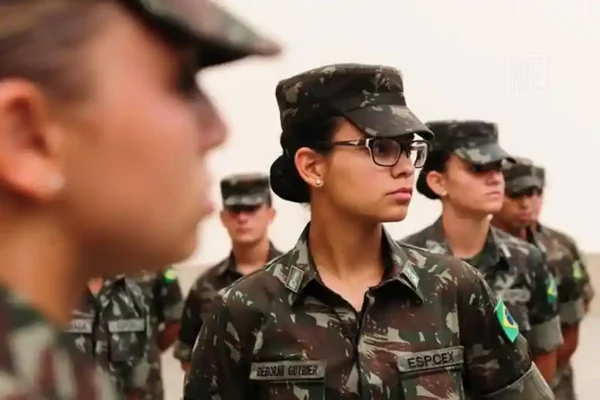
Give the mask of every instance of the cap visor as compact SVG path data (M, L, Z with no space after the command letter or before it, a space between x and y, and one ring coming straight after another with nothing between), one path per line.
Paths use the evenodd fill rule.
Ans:
M524 176L517 178L513 179L506 183L507 189L514 193L522 192L532 188L542 189L543 187L540 180L538 178L531 176Z
M489 143L474 147L466 148L459 148L454 151L456 155L465 161L469 162L470 164L481 165L506 160L513 163L517 161L496 143Z
M248 56L271 56L280 53L281 49L278 44L262 35L232 14L210 0L140 0L147 12L156 18L172 25L190 35L193 40L198 42L200 48L198 64L201 68L213 66L238 60Z
M408 107L397 105L373 105L346 112L344 112L344 116L350 120L353 124L367 135L375 137L394 137L411 134L416 134L427 140L433 139L434 135L414 114Z

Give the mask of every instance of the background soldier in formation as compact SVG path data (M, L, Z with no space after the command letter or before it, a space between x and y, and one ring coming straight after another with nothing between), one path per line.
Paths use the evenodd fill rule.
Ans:
M184 311L181 317L181 328L178 342L175 347L174 356L181 361L184 372L188 370L191 359L191 352L210 305L220 289L224 288L243 276L253 272L262 267L268 262L281 254L269 240L268 229L275 216L268 176L261 174L236 174L225 178L220 182L223 207L220 216L232 242L232 251L228 257L210 268L196 279L185 301Z
M66 343L71 339L65 331L90 277L137 273L144 268L157 271L192 254L197 244L197 223L208 215L205 161L208 154L226 138L226 129L215 108L196 84L197 70L236 60L253 54L268 55L277 53L279 48L209 1L139 0L86 1L76 0L8 0L0 2L0 219L2 226L0 245L0 399L115 399L116 393L105 373L97 372L91 361Z
M149 354L150 369L147 382L141 398L143 400L162 400L164 396L164 387L162 377L162 371L161 354L173 345L177 339L183 306L183 302L181 289L176 271L172 267L160 272L144 272L131 278L140 286L148 303L153 335L149 345L150 356Z
M415 168L421 167L427 156L427 144L415 136L431 139L432 134L406 106L401 73L390 67L349 64L323 66L279 82L276 91L282 126L281 145L284 153L271 165L271 189L283 199L297 203L310 203L312 219L291 251L271 262L267 267L237 281L218 296L211 316L206 320L197 341L184 390L185 400L212 398L231 400L268 398L293 399L417 399L425 393L430 399L464 398L509 399L553 399L552 392L529 357L529 349L506 307L496 297L479 273L459 259L430 253L415 247L396 244L383 228L381 223L404 220L411 197Z
M88 283L88 289L80 305L72 313L71 326L68 331L76 348L96 362L103 370L107 371L124 399L139 400L144 392L150 368L150 341L152 337L152 328L150 324L149 311L145 298L139 286L125 277L121 276L113 279L95 278Z
M516 158L517 162L503 169L506 185L506 194L501 211L495 215L492 221L494 225L537 246L545 255L550 271L555 277L557 282L560 320L564 342L557 351L557 373L552 385L559 399L569 400L574 397L558 396L556 389L562 380L563 372L570 364L570 360L577 347L579 338L579 324L585 315L584 286L583 272L573 253L546 227L531 228L537 199L543 191L543 183L535 173L533 162L529 159L523 158Z
M464 260L479 270L498 297L506 303L521 331L527 338L534 356L534 361L548 382L554 379L556 364L556 351L562 342L558 313L555 283L546 266L541 252L534 246L490 226L489 215L498 212L502 206L504 191L502 167L505 163L514 161L498 144L498 132L495 124L482 121L437 121L426 124L435 134L430 155L418 179L417 188L420 193L431 199L440 199L442 203L442 215L434 224L404 239L403 242L426 248L435 253L451 254Z

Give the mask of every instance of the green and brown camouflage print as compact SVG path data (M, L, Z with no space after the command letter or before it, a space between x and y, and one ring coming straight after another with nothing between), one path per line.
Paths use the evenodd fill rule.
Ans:
M94 295L88 290L79 307L72 312L70 327L67 331L73 344L81 353L94 359L97 365L110 375L120 393L124 396L138 395L145 387L151 364L150 341L152 337L152 328L150 324L148 306L139 286L132 281L121 276L111 279L105 279L99 292Z
M276 88L276 98L279 106L281 126L283 130L311 121L322 120L341 115L367 135L374 137L394 137L406 134L417 134L426 139L431 139L433 135L408 107L405 99L402 73L394 67L348 63L327 65L309 70L280 81Z
M530 358L526 340L512 329L512 318L477 271L460 260L393 242L386 233L382 243L386 273L381 283L367 291L363 310L359 313L346 301L325 286L319 277L308 247L308 226L293 249L260 270L239 280L221 292L210 318L206 320L194 349L191 368L186 378L184 400L216 399L225 400L293 399L330 400L454 399L481 398L496 400L552 399L553 395Z
M183 297L176 271L172 267L160 272L144 272L135 276L129 277L139 285L146 298L150 308L150 320L152 325L153 337L150 344L150 359L151 367L146 385L140 400L160 400L164 399L164 387L162 377L161 351L158 345L158 335L168 326L175 324L179 324L183 308Z
M210 268L198 277L192 286L185 300L183 314L182 312L179 339L175 344L174 353L174 357L183 363L187 363L191 362L192 350L199 332L214 300L220 290L232 284L243 276L236 269L235 256L231 253L228 257ZM271 244L268 256L270 260L280 256L282 253Z
M505 182L505 189L508 194L515 195L519 195L530 189L543 190L543 181L536 175L534 163L530 159L522 157L514 157L514 163L510 163L503 168L503 174Z
M69 335L49 322L25 300L0 287L0 400L31 400L40 399L73 400L117 400L119 397L110 378L106 373L95 366L92 360L73 348Z
M504 301L518 324L520 330L527 339L534 354L542 354L556 350L562 343L562 335L559 322L556 283L549 272L541 252L533 245L508 234L498 229L491 227L484 247L478 256L468 261L481 273L500 299ZM441 220L439 218L434 224L400 241L425 248L432 252L442 254L453 254L446 240Z
M442 120L438 121L430 121L425 124L434 134L436 138L430 143L432 151L453 151L458 157L471 164L480 165L506 160L514 161L512 157L503 149L498 145L498 129L496 123L476 120Z
M264 204L271 205L271 193L270 189L269 178L266 174L257 173L251 174L236 174L230 175L222 179L220 184L223 207L248 206L255 206Z

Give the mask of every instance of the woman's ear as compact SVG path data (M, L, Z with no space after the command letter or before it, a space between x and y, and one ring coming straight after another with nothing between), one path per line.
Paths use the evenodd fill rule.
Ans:
M445 186L446 184L445 178L443 174L437 171L429 171L426 176L426 180L429 187L435 194L441 198L445 197L447 195L447 191Z
M322 160L322 156L312 149L306 147L302 147L296 151L294 158L294 162L299 175L310 187L318 187L322 186L324 177L323 165Z

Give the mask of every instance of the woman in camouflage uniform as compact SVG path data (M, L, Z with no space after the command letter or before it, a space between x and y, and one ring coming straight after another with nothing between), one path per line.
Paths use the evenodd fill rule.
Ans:
M137 272L143 268L157 270L189 256L196 246L197 223L211 211L206 186L208 182L204 165L207 154L225 139L225 127L210 101L197 86L196 73L199 69L231 61L253 54L274 54L278 49L222 10L205 0L4 0L0 2L0 217L2 229L0 244L0 399L113 399L113 392L88 359L73 351L63 333L90 277Z
M312 219L291 251L269 263L265 268L243 278L224 290L198 336L184 391L184 400L219 399L223 400L266 399L354 400L431 399L552 399L552 393L530 359L526 341L514 328L514 322L503 303L497 301L481 275L458 259L395 243L383 228L381 223L404 220L410 202L415 169L421 167L427 156L427 142L418 138L431 139L432 134L406 106L401 73L392 67L355 64L337 64L317 68L279 82L276 91L283 131L281 138L283 153L271 167L272 191L287 201L310 204Z

